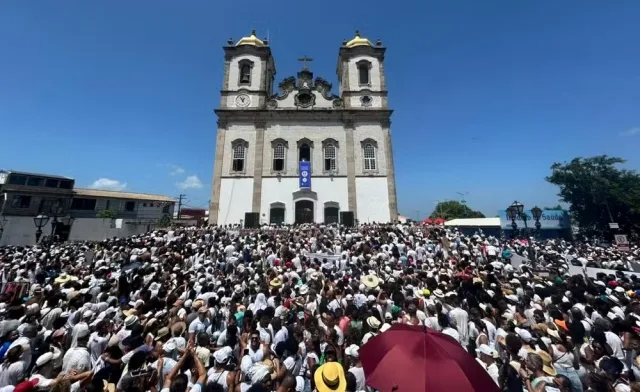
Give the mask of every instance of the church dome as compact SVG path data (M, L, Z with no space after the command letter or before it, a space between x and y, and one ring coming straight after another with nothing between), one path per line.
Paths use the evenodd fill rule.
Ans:
M359 31L357 29L355 32L355 36L352 40L348 41L345 45L345 47L350 48L358 46L373 46L373 45L368 39L360 37Z
M250 36L241 38L236 44L236 46L246 45L250 45L259 47L263 47L266 46L264 41L263 41L258 38L257 38L255 30L253 30Z

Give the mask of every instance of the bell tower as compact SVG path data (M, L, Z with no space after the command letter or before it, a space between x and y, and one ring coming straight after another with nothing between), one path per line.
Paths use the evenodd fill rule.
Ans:
M349 41L344 40L339 52L338 69L337 74L340 86L340 94L345 104L345 108L364 109L368 108L387 109L387 90L385 82L384 63L385 49L379 39L374 44L366 38L361 37L360 33L356 29L354 38Z
M236 42L230 38L224 49L225 55L225 70L221 94L220 109L256 109L263 108L267 99L272 93L273 83L276 71L268 41L257 38L254 30L250 36L242 38Z

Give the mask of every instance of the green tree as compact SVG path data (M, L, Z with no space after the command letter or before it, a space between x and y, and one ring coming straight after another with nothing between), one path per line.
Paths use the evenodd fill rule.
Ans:
M434 219L439 217L445 220L448 220L462 218L484 218L485 216L481 212L473 210L466 205L461 203L462 202L451 200L453 201L446 201L438 203L433 211L428 218Z
M543 207L543 210L547 211L550 210L564 210L564 208L559 204L555 205L557 206L551 207Z
M169 227L171 224L171 219L169 215L167 214L165 214L158 220L157 225L158 227L162 228Z
M619 224L621 231L636 237L640 232L640 175L634 170L621 169L616 166L625 162L624 159L603 155L587 158L575 158L569 162L561 163L555 163L551 166L552 174L546 178L547 181L559 187L560 191L558 195L562 201L569 204L572 218L584 236L600 235L611 232L608 225L612 221Z
M108 210L103 210L98 212L96 215L97 218L108 219L115 219L117 215L116 214L114 211L110 210L106 209Z

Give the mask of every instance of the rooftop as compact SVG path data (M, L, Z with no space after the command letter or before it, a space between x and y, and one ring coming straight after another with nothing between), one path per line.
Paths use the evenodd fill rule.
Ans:
M90 189L74 188L74 195L85 197L110 198L118 199L141 200L151 201L176 202L176 200L167 196L151 194L139 193L125 192L104 190Z
M469 218L455 219L445 222L445 226L464 227L500 227L500 218L496 217L490 217L488 218Z
M47 174L39 173L34 173L22 171L8 169L6 170L0 170L0 173L15 174L19 175L32 176L51 178L66 180L74 180L74 178L56 175Z

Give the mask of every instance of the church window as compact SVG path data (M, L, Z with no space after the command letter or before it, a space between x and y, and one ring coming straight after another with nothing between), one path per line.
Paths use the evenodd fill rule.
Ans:
M306 161L310 162L311 160L311 149L309 145L305 143L301 145L300 144L299 153L299 161Z
M232 165L231 172L241 173L245 171L246 164L245 162L247 146L247 142L241 139L236 139L232 144Z
M337 142L332 139L328 139L323 142L324 166L324 172L337 172Z
M361 60L356 64L357 66L358 71L359 85L370 85L370 74L371 64L370 62L365 60Z
M288 147L288 143L282 139L276 139L271 142L272 146L273 155L272 170L274 172L284 172L286 167L286 152Z
M364 161L364 169L367 170L372 170L370 171L376 170L376 160L375 147L371 144L366 144L364 147L363 151Z
M248 60L243 60L239 62L239 84L242 85L250 85L251 83L251 71L254 63Z
M374 172L378 170L377 159L377 153L378 145L376 141L372 139L368 138L361 141L362 154L363 158L363 171L368 172Z

